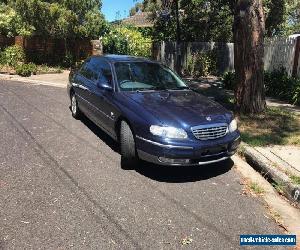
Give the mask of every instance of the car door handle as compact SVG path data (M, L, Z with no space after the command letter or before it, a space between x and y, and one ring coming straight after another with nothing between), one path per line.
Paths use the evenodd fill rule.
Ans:
M91 92L91 90L90 89L86 87L81 85L82 86L78 87L86 91Z
M74 83L72 83L72 86L77 87L81 89L86 91L91 92L90 89L80 84Z

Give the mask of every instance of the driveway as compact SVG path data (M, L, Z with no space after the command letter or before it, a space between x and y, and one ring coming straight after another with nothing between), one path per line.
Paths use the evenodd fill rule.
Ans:
M275 223L267 216L267 212L260 200L249 196L242 195L241 178L234 168L233 161L202 167L161 167L141 162L137 170L123 170L117 144L113 141L87 119L80 121L74 120L71 116L68 99L65 88L10 81L0 80L0 140L1 144L0 155L0 249L65 249L70 248L83 249L239 249L239 234L273 234L282 232ZM193 239L189 245L181 245L183 238Z

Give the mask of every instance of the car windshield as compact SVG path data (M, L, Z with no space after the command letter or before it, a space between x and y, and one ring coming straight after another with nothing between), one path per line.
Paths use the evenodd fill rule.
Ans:
M188 89L187 85L173 72L168 68L157 63L145 62L118 62L114 64L118 83L121 91L131 91L164 90L171 90Z

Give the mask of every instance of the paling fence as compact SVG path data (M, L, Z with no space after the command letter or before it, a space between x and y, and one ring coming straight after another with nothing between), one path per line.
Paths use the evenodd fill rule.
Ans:
M277 70L281 68L285 68L289 76L296 76L300 77L300 37L296 38L278 38L266 39L265 44L265 53L264 58L265 70L270 71Z
M177 63L176 61L177 59L176 52L178 51L180 55L180 64L181 68L187 67L188 62L188 58L192 55L199 52L206 52L214 50L216 54L217 62L217 69L218 73L223 73L227 71L234 71L234 47L233 43L226 43L204 42L186 42L182 43L179 47L176 46L176 42L157 42L153 44L153 48L152 55L153 59L157 60L163 63L169 67L174 69Z
M153 44L152 55L153 59L157 60L174 69L177 63L177 58L176 53L178 52L180 56L180 64L181 68L186 68L188 61L188 57L197 52L207 52L213 50L215 51L217 60L217 73L222 74L225 72L234 70L234 44L232 43L199 42L183 42L178 48L175 42L157 42ZM300 37L296 38L274 38L265 40L264 66L266 71L272 71L284 68L290 76L296 76L300 77Z

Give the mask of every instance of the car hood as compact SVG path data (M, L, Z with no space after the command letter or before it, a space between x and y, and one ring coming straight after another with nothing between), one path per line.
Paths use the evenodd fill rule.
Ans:
M190 90L185 91L155 91L133 92L124 92L126 96L150 112L165 125L174 126L179 126L188 127L202 124L222 122L229 123L231 118L231 113L219 104L207 98L200 94Z

